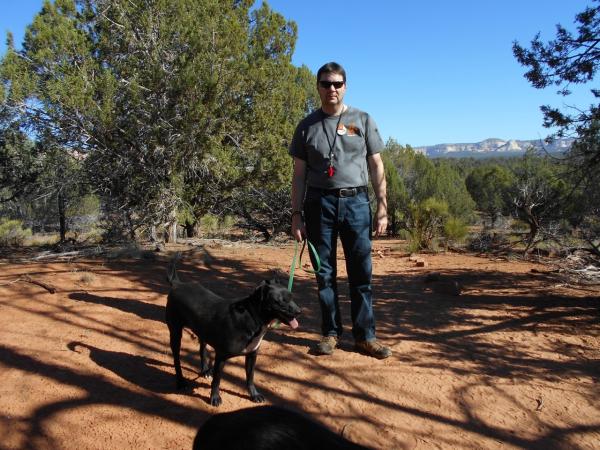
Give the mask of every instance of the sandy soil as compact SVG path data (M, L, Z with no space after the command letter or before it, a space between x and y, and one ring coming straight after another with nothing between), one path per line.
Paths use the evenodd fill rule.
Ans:
M393 348L394 356L381 362L353 352L350 330L342 337L341 347L331 357L315 356L309 351L319 338L319 314L313 275L297 270L293 291L304 311L297 331L284 327L269 332L260 350L255 380L268 402L305 412L353 441L378 449L502 449L529 448L600 449L600 289L570 285L547 264L456 254L422 255L427 267L418 267L394 241L377 241L374 252L374 283L379 339ZM223 405L217 409L208 405L209 380L197 377L197 343L190 333L183 336L183 373L195 382L191 390L176 392L166 325L163 319L167 289L165 270L173 247L163 253L148 252L142 257L94 258L65 260L42 258L34 261L14 255L0 262L0 449L190 449L198 425L212 414L253 406L244 387L243 358L234 358L226 366L222 389ZM182 280L197 280L221 295L244 296L275 270L288 271L294 250L293 243L265 246L246 243L206 242L201 245L178 248L184 252L180 273ZM349 322L349 305L344 288L343 307L346 326ZM56 287L54 295L32 280ZM433 281L425 282L430 272L440 272Z

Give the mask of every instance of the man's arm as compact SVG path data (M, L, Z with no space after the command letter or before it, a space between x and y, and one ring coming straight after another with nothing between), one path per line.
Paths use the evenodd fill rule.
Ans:
M387 206L386 183L384 167L380 153L376 153L368 156L368 163L371 181L377 201L377 207L375 215L375 221L374 226L375 236L381 236L386 232L388 223L387 212Z
M306 233L302 212L306 186L306 161L296 157L294 157L294 166L292 179L291 192L292 223L291 228L292 235L298 242L302 241Z

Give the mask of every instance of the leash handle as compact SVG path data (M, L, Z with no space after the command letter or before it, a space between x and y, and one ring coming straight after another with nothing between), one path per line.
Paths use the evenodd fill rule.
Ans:
M303 268L304 271L315 274L320 270L321 266L321 264L320 259L316 250L312 243L306 239L303 243L302 249L300 254L300 258L298 263L301 268L302 253L303 254L305 248L307 243L308 243L309 249L312 253L315 260L317 266L314 270L310 269L305 269Z
M298 241L296 241L294 254L291 265L290 269L290 273L288 285L288 291L291 292L292 290L293 280L296 267L301 267L304 271L315 274L320 270L321 266L320 259L316 250L312 243L306 239L305 238L297 263L296 263L298 255ZM310 269L306 269L302 268L301 263L303 253L307 243L308 243L309 249L312 253L316 263L316 267L314 270Z

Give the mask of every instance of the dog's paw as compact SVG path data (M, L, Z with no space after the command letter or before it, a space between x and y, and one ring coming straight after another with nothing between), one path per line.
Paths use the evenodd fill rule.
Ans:
M255 403L261 403L265 402L265 398L262 394L258 393L254 393L256 394L251 395L251 400Z
M215 407L217 407L221 405L222 404L222 400L219 394L216 395L211 395L210 400L210 404Z
M209 378L213 376L213 370L212 368L208 368L200 371L200 375L205 378Z

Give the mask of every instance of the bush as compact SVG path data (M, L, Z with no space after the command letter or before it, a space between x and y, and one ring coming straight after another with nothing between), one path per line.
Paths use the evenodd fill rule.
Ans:
M205 214L200 220L200 231L202 235L206 237L213 236L223 236L230 232L236 223L236 219L232 216L228 215L221 218L215 215L211 214Z
M217 216L210 214L205 214L200 220L200 229L202 234L207 235L212 235L216 234L219 228L219 219Z
M451 243L463 242L468 233L468 226L460 219L451 217L447 219L444 225L444 230L443 232L446 239L446 247Z
M509 242L505 238L500 235L496 233L490 233L484 230L480 233L471 237L469 244L469 249L475 251L484 253L501 247L508 246Z
M522 233L529 232L530 228L528 224L525 222L519 219L514 219L510 225L510 229L515 233Z
M433 249L433 239L439 236L444 222L449 215L447 202L432 197L410 207L411 223L409 230L411 234L410 244L411 248L422 249Z
M0 246L20 246L24 243L25 239L32 235L31 229L24 229L22 221L6 219L0 219Z
M421 246L419 241L411 236L408 240L407 246L406 250L410 253L416 253L422 250Z

